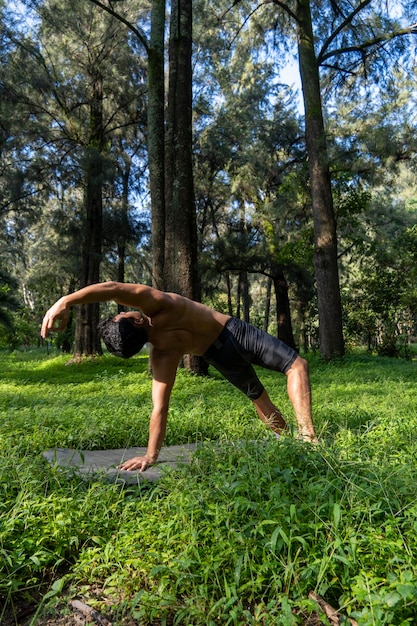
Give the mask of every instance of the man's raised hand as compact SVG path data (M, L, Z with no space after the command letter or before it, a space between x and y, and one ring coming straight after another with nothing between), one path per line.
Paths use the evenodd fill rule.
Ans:
M43 319L41 331L41 336L45 339L47 336L49 331L54 329L55 324L59 321L59 326L56 330L62 331L64 330L68 322L70 311L69 307L65 303L64 298L61 298L48 310Z

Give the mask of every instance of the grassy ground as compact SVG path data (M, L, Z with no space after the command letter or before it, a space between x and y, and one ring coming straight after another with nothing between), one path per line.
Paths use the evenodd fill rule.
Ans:
M40 453L53 446L92 449L146 445L151 385L145 356L125 362L109 356L75 365L66 365L67 358L35 352L0 354L0 623L24 623L17 615L24 601L40 610L25 623L47 624L48 611L65 614L68 598L78 597L117 624L186 624L281 625L306 624L316 605L307 597L311 589L361 625L414 625L417 612L417 437L417 412L416 361L401 361L357 355L331 365L310 357L315 422L321 441L319 446L306 445L289 436L277 442L256 418L250 403L218 376L203 380L180 371L174 388L166 444L222 440L221 448L202 448L189 466L149 487L123 487L78 479L49 469ZM283 376L262 372L262 381L291 423L293 419Z

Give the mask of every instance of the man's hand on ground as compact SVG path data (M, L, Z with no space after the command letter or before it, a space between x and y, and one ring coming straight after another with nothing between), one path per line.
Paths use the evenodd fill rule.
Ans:
M134 457L126 461L119 466L119 469L129 471L133 471L138 470L142 472L146 470L150 466L155 463L149 457L145 455L145 456Z

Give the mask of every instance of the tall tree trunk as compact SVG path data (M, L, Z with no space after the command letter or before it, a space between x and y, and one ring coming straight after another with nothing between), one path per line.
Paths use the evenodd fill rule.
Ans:
M295 350L295 342L292 327L288 294L288 285L284 275L281 271L273 276L276 300L277 322L277 337Z
M152 279L153 286L161 290L165 289L164 265L165 261L165 107L164 40L165 18L165 0L152 0L151 7L151 24L150 43L148 51L148 129L147 138L149 165L152 223L152 246L153 256Z
M314 258L317 287L320 336L320 352L325 359L344 355L344 345L342 327L342 312L337 257L337 238L330 177L328 155L322 109L318 66L314 48L314 41L309 0L297 0L296 4L299 63L305 110L305 121L306 143L309 162L314 230Z
M233 309L232 288L232 287L230 274L226 269L225 278L227 290L227 301L228 313L231 317L234 314Z
M239 273L237 281L236 298L236 312L235 316L240 319L241 313L241 286L240 275Z
M80 288L100 281L100 267L102 248L102 203L104 135L103 122L103 87L101 74L97 73L93 78L92 89L92 99L90 109L90 134L89 143L86 151L85 166L86 185L85 192L85 216L86 216L81 264ZM77 306L74 356L101 354L102 352L100 340L97 329L99 318L99 304L94 304Z
M171 12L169 46L169 81L165 162L166 177L165 182L165 261L164 272L166 289L178 293L194 300L200 301L200 290L197 267L197 232L193 177L192 148L192 0L171 0ZM206 371L201 358L186 354L183 361L185 366L198 374Z
M171 7L170 40L169 45L169 83L166 146L166 206L165 273L167 280L167 288L195 300L199 298L197 266L197 234L192 162L192 68L191 61L192 39L192 0L173 0Z
M250 300L249 287L248 274L246 270L239 271L239 281L240 285L242 306L243 320L248 323L250 322Z
M265 299L265 311L264 316L263 331L268 332L271 301L272 280L271 276L268 276L267 281L267 289Z
M130 160L124 158L125 168L121 173L122 183L121 214L120 213L119 230L117 237L117 281L122 283L125 282L125 268L126 246L126 242L129 235L128 205L129 191L129 182L131 166ZM124 311L125 307L122 305L118 304L118 312Z

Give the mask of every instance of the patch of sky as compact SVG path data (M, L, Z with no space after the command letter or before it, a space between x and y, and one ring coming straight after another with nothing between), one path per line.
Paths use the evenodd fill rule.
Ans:
M40 20L38 12L27 3L20 0L9 0L6 4L6 12L9 20L13 22L13 27L24 35L29 36L37 30Z

